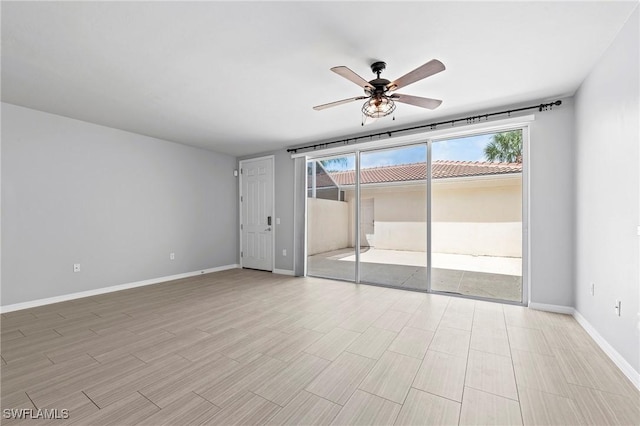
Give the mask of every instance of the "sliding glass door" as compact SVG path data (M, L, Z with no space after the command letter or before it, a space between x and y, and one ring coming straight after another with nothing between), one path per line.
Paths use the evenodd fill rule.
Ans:
M360 156L360 280L363 282L410 289L427 290L427 205L426 201L427 159L427 147L425 143L417 145L362 152Z
M463 138L434 141L431 147L431 253L431 290L470 296L514 302L522 302L522 237L523 233L522 210L522 130L480 135Z
M348 188L355 188L355 154L337 157L308 161L307 166L307 271L308 275L342 280L354 281L356 277L355 248L355 200L346 199L345 194Z
M452 139L428 140L422 143L388 148L357 151L353 154L309 160L307 164L307 268L308 275L416 290L438 292L519 303L523 301L523 130L518 130Z

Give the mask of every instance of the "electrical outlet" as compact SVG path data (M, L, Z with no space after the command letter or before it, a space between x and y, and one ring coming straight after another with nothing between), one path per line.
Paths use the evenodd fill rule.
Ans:
M282 255L286 257L287 255L287 250L285 249L282 250Z
M621 316L621 302L620 300L616 300L615 306L615 310L618 316Z
M590 290L591 295L594 296L595 294L595 283L591 283Z
M175 253L170 253L169 257L171 261L172 260L175 260Z
M74 274L76 272L80 272L81 270L80 264L74 264L73 266L73 270Z

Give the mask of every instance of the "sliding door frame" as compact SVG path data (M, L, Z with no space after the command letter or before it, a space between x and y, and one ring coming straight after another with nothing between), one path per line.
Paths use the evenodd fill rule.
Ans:
M291 155L291 158L306 157L306 161L322 160L347 155L355 155L355 230L355 284L361 283L360 270L360 167L361 153L372 151L382 148L398 148L404 146L426 144L427 150L427 196L426 203L427 251L426 255L427 265L427 293L442 294L456 297L496 302L507 304L527 306L530 299L530 289L529 280L531 271L529 257L530 250L529 233L529 153L530 123L535 120L535 115L529 115L484 123L473 124L455 129L451 128L431 131L361 143L356 145L325 149ZM522 299L519 303L511 301L435 291L431 289L431 263L432 257L431 230L432 208L431 204L432 186L432 143L440 141L484 134L505 132L512 130L521 130L523 147L522 176ZM307 271L305 255L305 276ZM307 218L305 214L305 231ZM373 283L366 283L373 285L381 285Z
M431 287L432 269L432 246L431 242L432 220L431 200L432 190L432 140L428 139L426 143L427 147L427 171L426 176L427 180L426 185L426 231L426 255L427 293L431 293L432 291Z
M360 258L361 252L361 248L360 215L361 208L360 197L361 190L360 179L360 169L361 151L356 149L355 154L355 172L354 181L355 211L354 229L355 235L355 283L358 284L361 282L360 266L361 266Z

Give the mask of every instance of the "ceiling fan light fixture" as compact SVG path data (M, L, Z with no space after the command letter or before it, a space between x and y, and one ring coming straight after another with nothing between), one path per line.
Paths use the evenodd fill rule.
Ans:
M362 109L362 113L366 116L372 118L379 118L384 117L394 112L396 106L392 99L386 96L381 96L379 97L373 97L364 103Z

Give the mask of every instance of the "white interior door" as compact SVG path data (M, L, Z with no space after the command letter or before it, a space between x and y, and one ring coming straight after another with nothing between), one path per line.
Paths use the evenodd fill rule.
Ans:
M240 163L241 169L241 238L242 242L241 253L241 267L273 271L273 231L274 227L273 196L273 167L274 161L273 157L243 161Z

